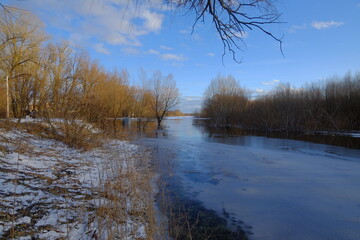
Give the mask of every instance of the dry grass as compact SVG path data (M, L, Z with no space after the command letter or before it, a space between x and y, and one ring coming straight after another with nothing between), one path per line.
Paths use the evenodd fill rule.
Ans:
M4 129L5 131L9 131L13 129L23 130L30 134L49 139L52 139L60 141L66 144L70 147L86 151L93 149L97 147L100 147L105 136L101 131L84 122L73 119L71 120L54 121L50 120L36 120L28 122L6 121L0 121L0 128Z
M75 119L65 120L56 124L54 124L56 128L52 127L55 134L56 139L63 142L69 146L83 150L89 150L93 148L101 146L101 141L103 136L99 130L94 128L90 125L85 122L79 121Z
M83 233L86 239L156 239L158 229L155 216L153 187L152 186L153 173L149 167L150 153L139 148L127 149L128 145L120 146L121 142L101 139L101 135L84 129L79 131L71 126L65 129L62 141L69 146L76 146L82 150L81 152L70 148L66 150L65 146L51 140L48 145L41 146L41 142L44 138L59 140L59 134L54 134L53 127L40 122L22 123L0 121L0 175L1 179L12 183L13 189L8 192L0 192L0 239L25 237L38 238L40 233L49 232L57 232L61 239L79 239L72 236L75 228L83 228ZM53 161L51 169L41 165L39 168L25 165L29 159L39 159L40 163L45 158ZM69 136L77 133L83 137L85 133L88 138L99 138L89 144L82 143L69 137ZM36 225L51 212L55 212L57 216L54 223ZM1 137L1 132L19 132L19 137L15 139ZM9 162L8 156L16 154L19 156L16 163ZM1 223L9 224L6 232L1 232ZM18 222L24 217L28 217L32 220L25 223ZM33 200L26 202L20 199L28 198L33 195ZM70 155L63 156L63 150L70 151ZM98 141L107 143L102 145L93 144ZM29 189L18 194L17 189ZM82 153L87 156L81 160ZM45 198L35 197L45 195ZM80 176L87 176L85 180ZM34 142L40 145L34 146ZM49 198L54 200L49 202ZM89 149L93 150L85 152Z
M142 152L126 160L127 163L131 162L135 165L124 168L122 162L115 161L102 166L99 170L99 178L101 182L97 190L100 196L97 203L98 205L94 221L98 223L98 227L95 234L101 239L128 239L128 236L132 236L132 239L154 239L155 233L157 228L155 219L153 190L151 185L151 181L153 177L153 173L149 170L148 165L149 156L146 152Z

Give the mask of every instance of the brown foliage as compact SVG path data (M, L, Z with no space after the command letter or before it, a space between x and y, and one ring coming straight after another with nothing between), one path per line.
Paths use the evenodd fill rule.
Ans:
M155 116L150 104L154 98L154 93L142 87L129 87L128 82L128 73L124 71L115 71L111 72L105 71L96 61L91 61L86 52L75 53L67 42L54 44L46 42L47 37L42 31L34 16L27 12L23 17L23 10L9 8L3 9L3 14L0 19L0 42L2 50L0 54L1 61L0 66L1 79L9 75L10 89L10 103L12 112L11 116L17 118L23 118L28 111L36 110L36 116L46 118L49 123L51 119L61 118L70 124L64 128L70 130L73 120L80 120L93 123L100 127L105 127L109 119L115 120L124 117L149 118ZM3 115L6 102L1 93L0 104L0 115ZM165 112L172 104L166 103ZM4 93L3 85L0 85L0 92Z

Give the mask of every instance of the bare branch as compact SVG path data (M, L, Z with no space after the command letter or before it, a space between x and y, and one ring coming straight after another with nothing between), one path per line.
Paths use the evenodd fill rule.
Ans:
M204 22L206 17L210 17L214 25L215 29L223 44L223 58L227 51L231 53L234 60L239 63L242 62L237 59L236 54L238 50L242 51L246 46L244 41L245 29L254 30L256 29L278 42L280 50L283 56L282 43L283 36L279 37L275 36L273 33L266 29L266 26L281 23L278 18L282 15L277 12L270 0L168 0L167 2L174 4L177 7L182 7L187 8L189 12L192 11L195 13L195 20L192 29L192 33L196 25L200 20Z

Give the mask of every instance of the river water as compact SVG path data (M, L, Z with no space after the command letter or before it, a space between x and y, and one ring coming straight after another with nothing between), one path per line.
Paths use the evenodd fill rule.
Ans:
M159 156L164 156L173 168L173 172L180 180L183 187L192 198L201 202L206 208L214 210L228 220L229 228L239 223L250 239L262 240L301 239L337 239L360 240L360 150L305 141L257 136L240 136L207 132L202 128L195 126L191 117L166 119L167 131L158 134L156 138L142 138L142 143L155 149Z

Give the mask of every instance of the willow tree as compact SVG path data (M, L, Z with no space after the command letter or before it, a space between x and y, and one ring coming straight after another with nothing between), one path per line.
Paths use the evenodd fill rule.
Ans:
M26 109L29 109L34 90L34 86L37 86L37 79L34 71L38 67L41 48L41 46L47 38L41 29L41 24L37 18L28 12L15 8L6 7L0 10L1 14L0 19L0 67L2 75L9 76L9 84L13 115L16 117L21 117L24 113Z

